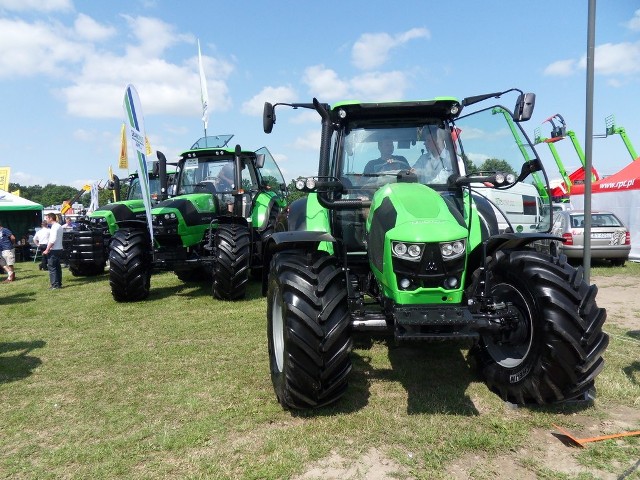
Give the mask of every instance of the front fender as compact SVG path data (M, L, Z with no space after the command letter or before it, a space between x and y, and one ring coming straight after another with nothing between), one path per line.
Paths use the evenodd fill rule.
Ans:
M541 233L506 233L493 236L488 239L485 246L485 257L490 256L497 250L516 250L538 241L552 240L564 242L563 238L551 234Z
M330 234L326 232L316 231L287 231L283 232L276 232L269 237L265 246L263 261L262 290L262 295L266 295L268 279L268 274L272 255L278 251L289 250L307 251L328 250L332 253L336 239Z

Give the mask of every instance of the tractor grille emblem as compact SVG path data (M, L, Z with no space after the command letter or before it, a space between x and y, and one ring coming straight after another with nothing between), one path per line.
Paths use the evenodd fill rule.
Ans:
M433 261L428 261L425 266L425 270L429 271L433 271L437 270L437 267L435 262Z

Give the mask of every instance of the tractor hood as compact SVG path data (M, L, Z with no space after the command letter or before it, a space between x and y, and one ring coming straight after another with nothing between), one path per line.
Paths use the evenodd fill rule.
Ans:
M190 194L177 197L161 202L152 210L152 215L157 216L174 213L180 217L187 226L207 224L218 214L217 202L215 197L207 193L198 193L196 194Z
M440 242L450 242L467 238L468 232L463 216L453 200L449 199L427 186L417 183L396 183L384 186L374 194L367 222L369 259L382 284L396 285L396 273L393 268L399 260L415 266L417 275L423 263L435 267L434 274L439 272L443 275L450 269L440 255ZM392 251L392 242L402 242L408 245L420 245L420 256L415 258L405 257L397 258Z

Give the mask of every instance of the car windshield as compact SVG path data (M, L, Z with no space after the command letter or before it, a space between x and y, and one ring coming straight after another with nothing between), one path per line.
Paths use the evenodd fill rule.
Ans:
M612 214L608 213L592 213L591 217L592 227L622 227L624 226L616 216ZM570 214L571 226L574 228L583 228L584 224L585 214Z
M456 162L451 160L455 158L450 132L444 124L433 122L411 126L395 127L357 128L351 129L345 137L341 170L337 175L348 178L354 185L370 185L378 187L388 183L396 182L397 172L410 170L417 175L419 182L431 185L446 185L449 176L459 171Z

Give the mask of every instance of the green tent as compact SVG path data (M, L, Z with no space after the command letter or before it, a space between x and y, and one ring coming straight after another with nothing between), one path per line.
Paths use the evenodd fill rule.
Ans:
M25 235L28 237L29 230L41 226L43 206L39 204L25 199L7 192L0 190L0 222L5 227L12 231L18 241Z

